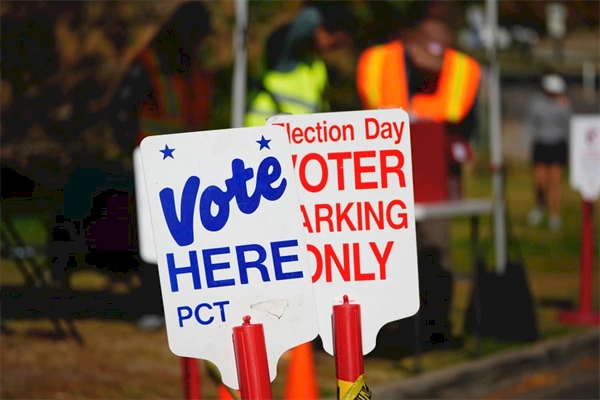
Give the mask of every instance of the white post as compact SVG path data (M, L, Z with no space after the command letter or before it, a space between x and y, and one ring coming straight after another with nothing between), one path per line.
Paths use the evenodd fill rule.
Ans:
M233 42L234 64L232 88L231 128L237 128L243 126L246 103L247 65L247 36L248 14L248 0L235 0L235 7L236 23L233 34Z
M498 30L498 7L497 0L486 0L487 22L489 33L489 39L488 56L490 64L489 69L489 111L490 145L491 162L493 171L494 224L494 233L496 264L496 272L499 276L504 274L507 262L506 235L504 192L503 149L501 119L500 86L500 67L499 69L497 36Z
M589 101L594 101L595 95L596 68L594 63L590 61L584 61L582 67L582 80L584 95Z

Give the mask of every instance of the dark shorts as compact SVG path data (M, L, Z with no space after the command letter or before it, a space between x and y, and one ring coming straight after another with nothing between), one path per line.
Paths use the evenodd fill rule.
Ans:
M565 165L567 162L567 146L566 142L560 142L560 143L548 145L547 144L535 143L533 150L533 164L556 164Z

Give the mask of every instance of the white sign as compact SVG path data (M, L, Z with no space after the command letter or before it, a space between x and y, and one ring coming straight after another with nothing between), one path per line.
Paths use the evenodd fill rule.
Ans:
M361 305L363 353L367 354L375 348L377 333L386 323L414 315L419 310L419 300L411 148L408 114L401 109L384 109L379 110L301 115L278 115L269 119L267 123L284 127L292 147L292 158L297 172L303 221L306 232L321 334L325 351L333 355L332 326L332 305L342 302L343 294Z
M318 331L316 312L295 176L285 129L278 127L258 127L147 137L141 144L142 157L156 247L169 346L176 355L210 360L218 367L227 386L237 389L238 384L232 340L232 328L241 325L245 315L251 315L251 323L260 323L264 325L271 380L275 379L278 359L286 350L316 338Z
M563 38L566 33L566 21L568 12L566 8L563 4L557 3L551 3L546 6L546 21L548 33L553 37L559 39Z
M145 182L144 175L141 152L138 146L133 151L133 163L135 187L136 211L139 253L142 260L149 264L157 264L157 260L154 237L152 227Z
M580 192L583 198L588 201L595 201L600 196L600 115L575 115L571 118L570 135L570 152L569 156L570 160L570 181L572 188Z

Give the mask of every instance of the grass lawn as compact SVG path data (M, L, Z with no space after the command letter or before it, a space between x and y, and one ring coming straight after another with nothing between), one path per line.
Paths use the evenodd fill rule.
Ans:
M0 343L0 397L7 399L16 398L73 399L182 398L179 359L168 350L165 332L141 333L129 321L87 318L74 321L86 343L82 348L72 339L57 339L48 334L53 331L50 322L40 319L8 320L11 335L3 334ZM577 304L580 233L580 200L578 194L569 189L566 176L564 183L563 229L555 234L544 228L530 228L525 224L526 214L533 204L530 173L524 165L513 164L508 166L507 202L515 234L523 249L530 286L537 305L536 309L542 340L577 333L583 329L560 325L557 320L559 308L551 305L563 302ZM455 220L452 225L454 271L457 275L452 311L456 333L461 334L462 321L470 291L470 282L469 225L467 220ZM414 357L395 360L367 357L365 363L367 384L374 385L410 376ZM421 361L425 372L468 361L473 341L467 338L465 349L425 353ZM318 351L315 355L321 396L335 397L334 358ZM490 197L491 185L486 169L475 167L467 172L466 189L469 197ZM72 278L73 287L82 290L102 290L107 281L106 276L91 272L82 272ZM34 218L19 220L19 229L25 233L31 243L43 243L45 235L42 224ZM484 339L482 344L483 356L527 345ZM1 279L3 285L22 283L12 262L2 260ZM273 385L275 399L282 397L288 359L285 355L279 362L279 374ZM202 362L202 382L204 398L215 398L216 387L209 379ZM489 220L482 221L481 232L484 245L489 245ZM598 289L595 285L595 304L598 304ZM598 270L596 262L595 275L597 283ZM597 214L594 227L599 223Z

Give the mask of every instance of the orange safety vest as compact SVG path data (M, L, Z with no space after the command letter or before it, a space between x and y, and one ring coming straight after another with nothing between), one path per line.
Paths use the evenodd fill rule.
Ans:
M138 111L139 126L138 139L138 145L144 137L154 135L192 131L202 129L208 120L210 108L210 95L212 91L211 82L207 74L197 67L192 68L191 80L184 77L177 73L173 74L166 74L160 67L160 61L155 51L147 48L139 57L149 76L153 89L152 93L142 102Z
M441 72L435 93L431 94L416 93L409 99L408 83L406 71L404 45L399 41L394 41L389 43L369 48L362 53L359 59L357 69L357 88L365 109L390 108L400 107L415 114L419 117L439 122L458 123L464 119L473 105L477 94L481 77L481 68L475 60L464 54L452 49L445 50Z

